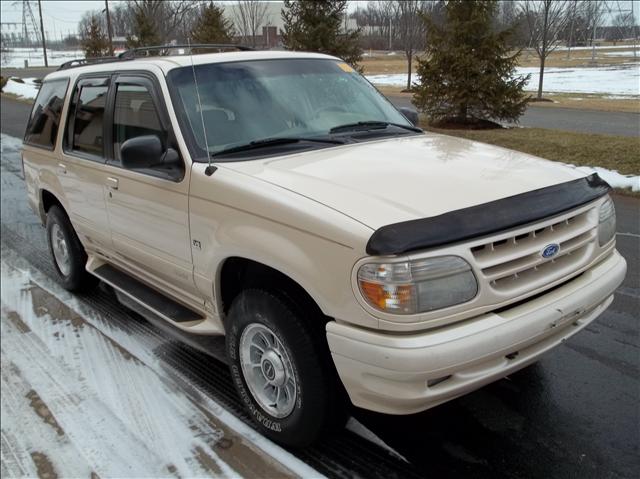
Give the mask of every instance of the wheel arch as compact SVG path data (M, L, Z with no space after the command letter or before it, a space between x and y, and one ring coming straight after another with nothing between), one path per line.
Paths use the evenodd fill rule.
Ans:
M303 307L310 308L311 315L326 319L322 324L331 319L323 311L319 303L307 289L297 280L270 265L241 256L230 256L220 263L216 277L216 295L220 312L226 315L234 299L242 290L252 288L259 288L278 293L284 293Z
M69 216L67 211L64 205L57 195L56 195L49 190L44 188L40 189L39 196L39 213L41 221L44 224L46 221L46 217L47 213L51 207L55 205L60 207L64 212L68 216Z

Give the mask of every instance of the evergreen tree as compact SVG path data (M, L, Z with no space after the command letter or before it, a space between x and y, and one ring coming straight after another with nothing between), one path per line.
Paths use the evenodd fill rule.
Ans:
M92 15L84 25L81 34L81 46L84 51L86 58L102 57L108 54L109 50L109 45L107 37L103 29L99 19L96 15Z
M363 55L359 43L360 29L347 33L343 27L347 4L347 0L309 0L301 1L285 0L282 15L284 26L283 41L286 48L290 50L300 50L324 53L340 57L352 66L360 70L358 63Z
M159 31L159 26L155 24L153 18L145 8L140 7L136 8L132 8L133 17L132 28L132 34L127 37L127 48L135 48L139 47L159 45L162 43Z
M507 43L512 30L493 31L492 24L497 4L491 0L449 0L446 5L446 20L440 27L424 17L427 27L427 39L425 55L418 63L417 71L419 80L415 87L413 103L418 109L424 112L435 122L452 122L469 124L492 119L516 121L524 112L528 99L523 90L529 76L514 76L519 52L512 54Z
M203 6L191 32L192 43L229 43L233 35L233 27L232 23L224 17L223 9L212 2Z

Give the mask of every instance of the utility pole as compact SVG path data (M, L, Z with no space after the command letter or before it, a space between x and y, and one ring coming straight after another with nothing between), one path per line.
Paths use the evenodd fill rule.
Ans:
M112 39L112 34L109 9L108 2L108 0L105 0L105 9L106 13L107 27L109 43L109 52L110 56L113 56L114 54Z
M40 25L42 40L42 44L43 52L45 67L48 67L48 62L46 48L45 30L44 29L43 19L41 5L41 0L38 0L38 6L40 18Z

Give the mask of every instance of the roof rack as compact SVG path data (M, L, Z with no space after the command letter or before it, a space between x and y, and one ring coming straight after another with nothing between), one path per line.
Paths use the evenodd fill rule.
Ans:
M160 56L169 55L171 50L188 50L188 52L178 52L177 55L190 54L195 49L199 50L206 49L215 49L219 50L234 49L242 51L254 51L252 47L236 44L177 44L175 45L167 45L143 47L131 49L121 53L118 57L122 59L127 59L142 56L153 56L154 54ZM174 55L177 53L172 53L170 54Z
M115 62L121 61L122 59L118 57L96 57L92 58L75 59L65 62L60 65L57 70L64 70L77 67L93 64L97 64Z
M164 45L134 48L127 50L114 57L101 57L78 59L71 60L64 63L59 66L58 70L64 70L77 67L94 64L108 63L129 60L141 57L176 55L184 55L192 53L193 50L214 49L221 50L236 49L240 51L254 51L252 47L236 44L178 44L174 45Z

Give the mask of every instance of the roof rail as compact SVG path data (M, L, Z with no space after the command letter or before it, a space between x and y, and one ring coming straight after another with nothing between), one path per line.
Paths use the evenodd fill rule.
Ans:
M190 53L183 52L171 53L171 55L182 55L191 53L193 50L212 49L224 50L227 49L236 49L242 51L254 51L252 47L236 44L177 44L175 45L166 45L143 47L135 48L127 50L114 57L99 57L70 60L60 65L58 70L64 70L77 67L94 64L108 63L129 60L144 56L164 56L169 55L172 50L186 50Z
M97 64L115 62L122 61L122 58L116 57L95 57L89 58L76 59L65 62L60 65L57 70L64 70L77 67L93 64Z
M231 49L236 49L242 51L250 51L255 50L251 47L237 44L179 44L173 45L168 45L141 47L128 50L119 54L117 58L124 59L128 59L140 56L153 56L153 52L158 52L154 54L160 56L169 55L170 50L188 50L190 54L193 49L216 49L220 50ZM180 52L176 55L189 54Z

